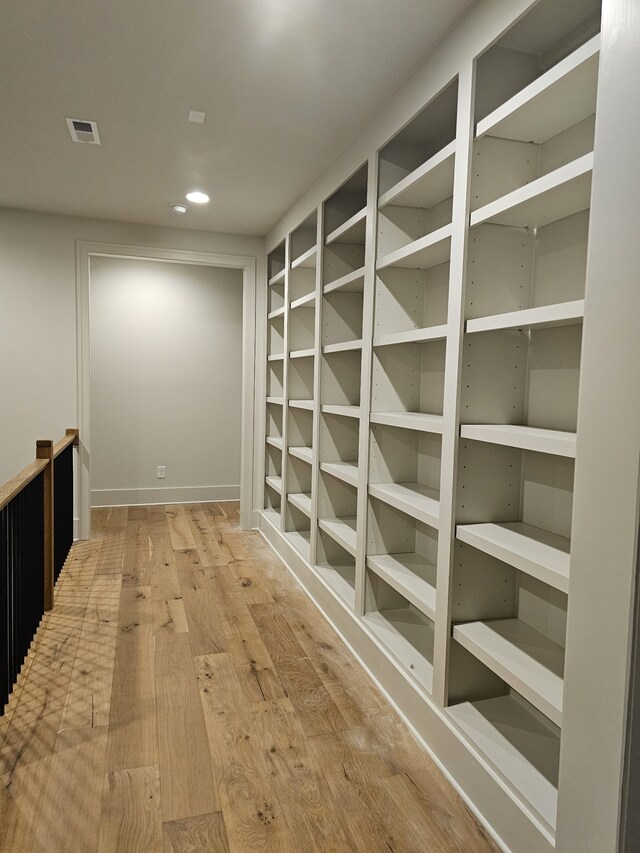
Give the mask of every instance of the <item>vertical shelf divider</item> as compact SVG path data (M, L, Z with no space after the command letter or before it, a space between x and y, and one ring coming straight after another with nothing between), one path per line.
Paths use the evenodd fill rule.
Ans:
M356 553L355 580L355 611L358 616L363 616L365 609L365 587L366 563L369 460L369 420L371 391L372 349L376 266L377 199L378 195L378 156L374 155L369 158L367 184L367 217L366 222L362 333L360 418L359 429L357 517L358 518Z
M315 304L314 379L313 406L312 447L312 503L310 535L310 556L309 561L313 567L317 561L319 474L320 411L320 376L322 357L322 290L324 259L324 246L323 242L324 226L324 205L320 204L317 211L316 249L316 271L315 286L316 300Z
M458 82L458 97L456 131L456 152L454 178L452 229L448 308L448 328L446 345L441 462L440 503L434 648L433 698L441 706L447 705L448 689L448 662L450 642L451 586L453 551L455 532L455 492L457 468L460 398L460 382L464 319L467 233L469 226L469 216L475 88L474 64L470 61L460 70Z
M288 377L290 362L289 355L290 345L289 336L290 318L289 293L291 260L291 235L286 235L285 243L284 310L284 344L282 410L282 434L283 438L282 449L281 471L282 483L280 521L280 529L283 533L286 529L287 497L288 488L287 483L288 457L288 415L289 381Z

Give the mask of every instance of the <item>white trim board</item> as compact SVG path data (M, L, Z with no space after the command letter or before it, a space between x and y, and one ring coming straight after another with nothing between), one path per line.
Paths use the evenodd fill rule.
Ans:
M77 240L76 247L77 366L78 424L80 433L78 491L79 522L78 538L89 539L91 502L90 473L91 458L90 387L90 264L92 256L134 259L240 269L243 273L243 336L242 425L240 501L241 505L240 518L242 529L248 530L253 528L253 480L255 392L255 371L256 257L217 253L209 253L82 241Z
M240 499L240 485L232 485L181 487L169 487L130 489L92 490L91 495L91 507L147 505L158 504L193 503L228 501L236 501Z

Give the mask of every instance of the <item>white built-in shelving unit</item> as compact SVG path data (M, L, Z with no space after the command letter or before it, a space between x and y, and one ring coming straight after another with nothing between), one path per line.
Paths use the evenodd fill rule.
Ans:
M261 528L378 680L427 739L436 731L434 750L446 766L448 754L467 796L516 850L551 850L556 840L563 745L567 625L572 586L572 524L575 470L580 451L578 408L581 378L583 319L590 314L586 281L600 47L600 7L594 0L560 4L543 0L537 4L517 3L523 15L503 11L504 22L481 49L461 57L458 73L440 80L424 104L372 150L370 158L327 194L297 228L278 231L268 259L265 491Z

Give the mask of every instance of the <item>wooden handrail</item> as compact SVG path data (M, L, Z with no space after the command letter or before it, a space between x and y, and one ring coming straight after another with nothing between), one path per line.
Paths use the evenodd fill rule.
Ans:
M53 449L53 457L54 459L70 445L78 446L79 442L79 429L67 429L65 437L64 437L54 444Z
M9 503L34 479L46 468L49 463L47 459L38 459L24 468L21 472L2 486L0 486L0 512Z

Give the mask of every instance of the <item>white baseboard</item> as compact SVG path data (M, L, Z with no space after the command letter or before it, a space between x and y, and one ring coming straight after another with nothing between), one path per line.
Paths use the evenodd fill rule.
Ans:
M91 507L98 507L184 503L193 503L234 500L240 500L240 485L222 485L220 486L169 487L130 489L91 490Z

